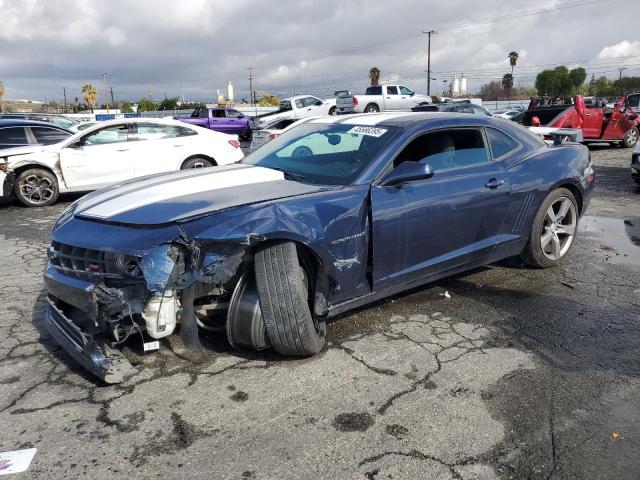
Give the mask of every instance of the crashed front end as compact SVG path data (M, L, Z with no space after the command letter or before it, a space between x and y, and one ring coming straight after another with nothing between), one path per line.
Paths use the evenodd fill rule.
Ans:
M188 240L179 227L145 230L135 230L93 223L89 225L91 236L77 236L84 222L74 221L69 233L62 228L54 231L54 239L48 250L48 262L44 275L48 296L49 306L46 316L46 325L52 336L74 359L96 376L108 383L120 383L135 375L137 371L117 348L133 337L141 339L145 350L158 349L157 340L171 335L180 322L180 334L186 348L199 350L198 327L200 311L204 316L219 305L226 305L240 274L239 268L246 250L240 246L226 245L210 246L205 253L198 244ZM119 235L115 250L103 250L88 246L93 238L105 238ZM158 245L150 246L152 236L167 239ZM127 244L135 242L145 246L143 250L128 248Z

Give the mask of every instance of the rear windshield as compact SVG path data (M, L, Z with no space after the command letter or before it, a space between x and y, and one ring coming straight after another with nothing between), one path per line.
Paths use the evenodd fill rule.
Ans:
M276 169L284 172L289 179L308 183L328 185L347 185L353 182L369 164L378 152L394 137L398 130L394 127L378 127L336 124L305 123L293 128L269 143L245 157L241 163Z

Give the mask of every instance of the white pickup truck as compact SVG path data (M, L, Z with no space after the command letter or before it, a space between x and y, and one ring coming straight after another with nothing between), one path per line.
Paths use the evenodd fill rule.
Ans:
M249 124L251 129L262 129L268 124L272 124L278 120L291 119L299 119L307 117L322 115L335 115L336 109L336 100L332 99L322 100L316 97L309 95L302 95L283 99L278 110L260 115L250 118Z
M336 101L336 110L338 114L351 113L368 113L386 111L409 111L413 107L421 103L429 103L433 101L430 96L416 94L412 89L402 85L373 85L368 87L364 95L343 96L339 96Z

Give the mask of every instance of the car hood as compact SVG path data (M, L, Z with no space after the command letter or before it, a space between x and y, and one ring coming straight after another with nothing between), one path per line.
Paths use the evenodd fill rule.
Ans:
M312 193L331 188L286 180L282 172L267 168L241 164L234 164L227 166L189 170L153 176L119 185L95 192L79 202L75 207L74 216L84 219L112 223L132 225L159 225L177 222L235 207L261 202Z

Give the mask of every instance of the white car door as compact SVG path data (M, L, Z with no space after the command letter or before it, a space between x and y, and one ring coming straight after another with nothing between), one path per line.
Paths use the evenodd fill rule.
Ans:
M412 90L405 86L400 85L398 87L400 95L400 101L402 110L410 109L420 103L419 99L415 98L415 94Z
M134 166L134 173L135 177L178 170L180 162L188 148L190 140L188 136L178 137L178 130L183 128L173 125L149 122L140 123L136 122L134 126L135 133L132 149L135 153ZM195 133L192 129L184 126L185 130Z
M134 173L132 153L129 140L130 126L127 122L94 130L84 135L77 141L64 147L60 151L60 162L64 180L68 188L75 190L90 189L133 178Z
M386 86L385 101L385 110L400 110L407 109L407 107L401 96L397 86Z

